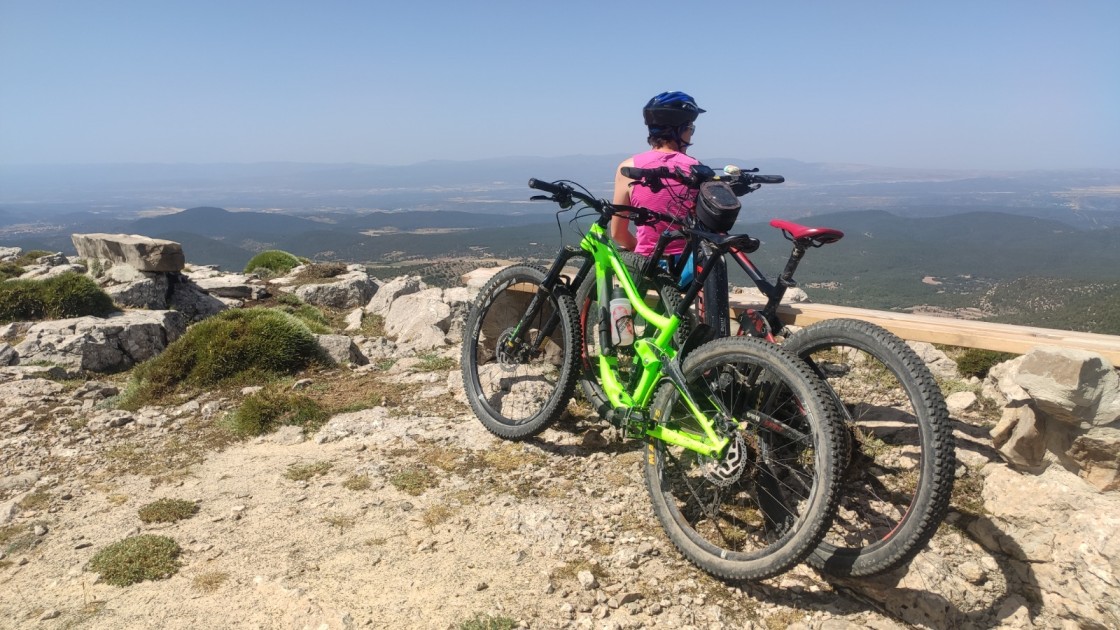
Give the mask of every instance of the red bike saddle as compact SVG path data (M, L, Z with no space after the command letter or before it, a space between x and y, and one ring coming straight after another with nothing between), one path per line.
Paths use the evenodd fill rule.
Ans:
M781 230L794 240L799 241L805 239L810 240L814 246L818 246L835 242L841 239L845 235L842 231L830 228L806 226L789 221L778 219L770 220L770 225Z

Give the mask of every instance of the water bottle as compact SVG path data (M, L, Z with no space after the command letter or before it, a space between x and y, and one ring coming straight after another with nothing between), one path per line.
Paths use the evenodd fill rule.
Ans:
M612 343L617 346L628 346L634 343L633 313L631 304L620 287L616 287L610 302L611 334Z

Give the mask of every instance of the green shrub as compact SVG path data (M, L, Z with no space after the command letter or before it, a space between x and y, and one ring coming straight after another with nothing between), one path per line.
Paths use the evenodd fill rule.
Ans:
M25 266L35 264L38 259L44 256L49 256L57 253L45 250L29 250L31 251L24 252L13 261L16 265Z
M316 363L325 365L330 363L307 326L293 316L276 309L252 308L248 309L231 309L196 324L155 358L138 366L134 372L133 381L122 396L122 408L134 408L175 393L180 387L201 388L223 385L245 385L265 382L279 377L292 375Z
M235 434L244 437L260 435L271 432L280 426L291 425L303 427L304 433L313 432L324 424L329 415L315 400L303 395L270 387L250 395L242 403L229 417L230 427Z
M328 334L332 332L329 321L320 309L304 302L296 295L284 293L276 300L279 304L277 308L296 317L308 326L313 333L320 334Z
M60 319L90 315L103 316L116 310L110 297L100 289L92 279L81 274L68 272L57 276L40 280L29 280L13 279L0 282L0 323L15 321L29 321L45 319Z
M268 271L270 275L280 275L285 274L297 266L301 264L299 259L293 255L287 252L279 250L268 250L255 255L247 264L245 268L245 273L252 273L259 269L264 269Z
M13 262L0 262L0 281L16 278L25 272L24 268Z
M956 361L960 374L965 377L975 376L982 379L986 377L990 369L998 364L1016 357L1017 355L1010 353L968 348Z
M88 569L100 574L102 581L115 586L126 586L146 580L155 580L168 578L179 570L178 556L182 553L179 545L172 539L164 536L148 535L138 535L112 544L98 552L89 562Z
M332 278L340 275L346 272L347 266L343 263L332 262L330 263L312 263L308 265L296 275L296 284L302 284L313 283L317 280Z
M139 508L138 515L141 521L145 523L163 523L174 522L189 518L198 512L199 508L197 504L191 501L176 499L163 498Z

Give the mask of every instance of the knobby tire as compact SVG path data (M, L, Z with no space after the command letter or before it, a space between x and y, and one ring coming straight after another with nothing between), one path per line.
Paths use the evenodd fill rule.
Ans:
M542 304L536 317L527 322L519 341L514 342L512 350L502 342L515 337L512 330L524 314L545 278L545 272L535 267L519 265L501 270L482 288L469 313L464 332L461 366L465 390L470 406L487 429L501 438L513 440L526 439L539 433L560 417L574 391L580 355L580 338L575 304L561 284L541 295ZM548 324L553 315L558 315L552 333L535 346L531 343Z
M715 463L687 450L651 439L644 466L646 483L656 515L675 546L694 564L719 578L738 580L760 580L782 573L809 556L827 530L836 502L841 469L843 435L824 384L804 363L778 346L751 338L725 338L706 343L690 353L682 365L689 390L707 416L716 416L717 400L738 419L755 410L795 428L801 437L793 439L755 423L723 427L729 436L740 433L745 454L735 480L713 479L709 473ZM653 421L699 431L673 385L666 383L658 390L652 409Z
M904 341L879 326L858 320L832 319L809 325L788 338L783 346L806 361L828 384L851 436L850 460L843 477L840 502L835 522L808 561L815 567L836 576L869 576L891 571L908 563L931 539L947 512L954 479L955 453L950 420L941 391L926 365Z

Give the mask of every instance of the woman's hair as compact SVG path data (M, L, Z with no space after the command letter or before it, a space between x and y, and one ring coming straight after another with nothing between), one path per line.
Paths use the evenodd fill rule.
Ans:
M675 144L680 145L679 137L681 132L676 128L672 127L656 127L652 126L648 127L649 131L647 142L652 148L656 149Z

